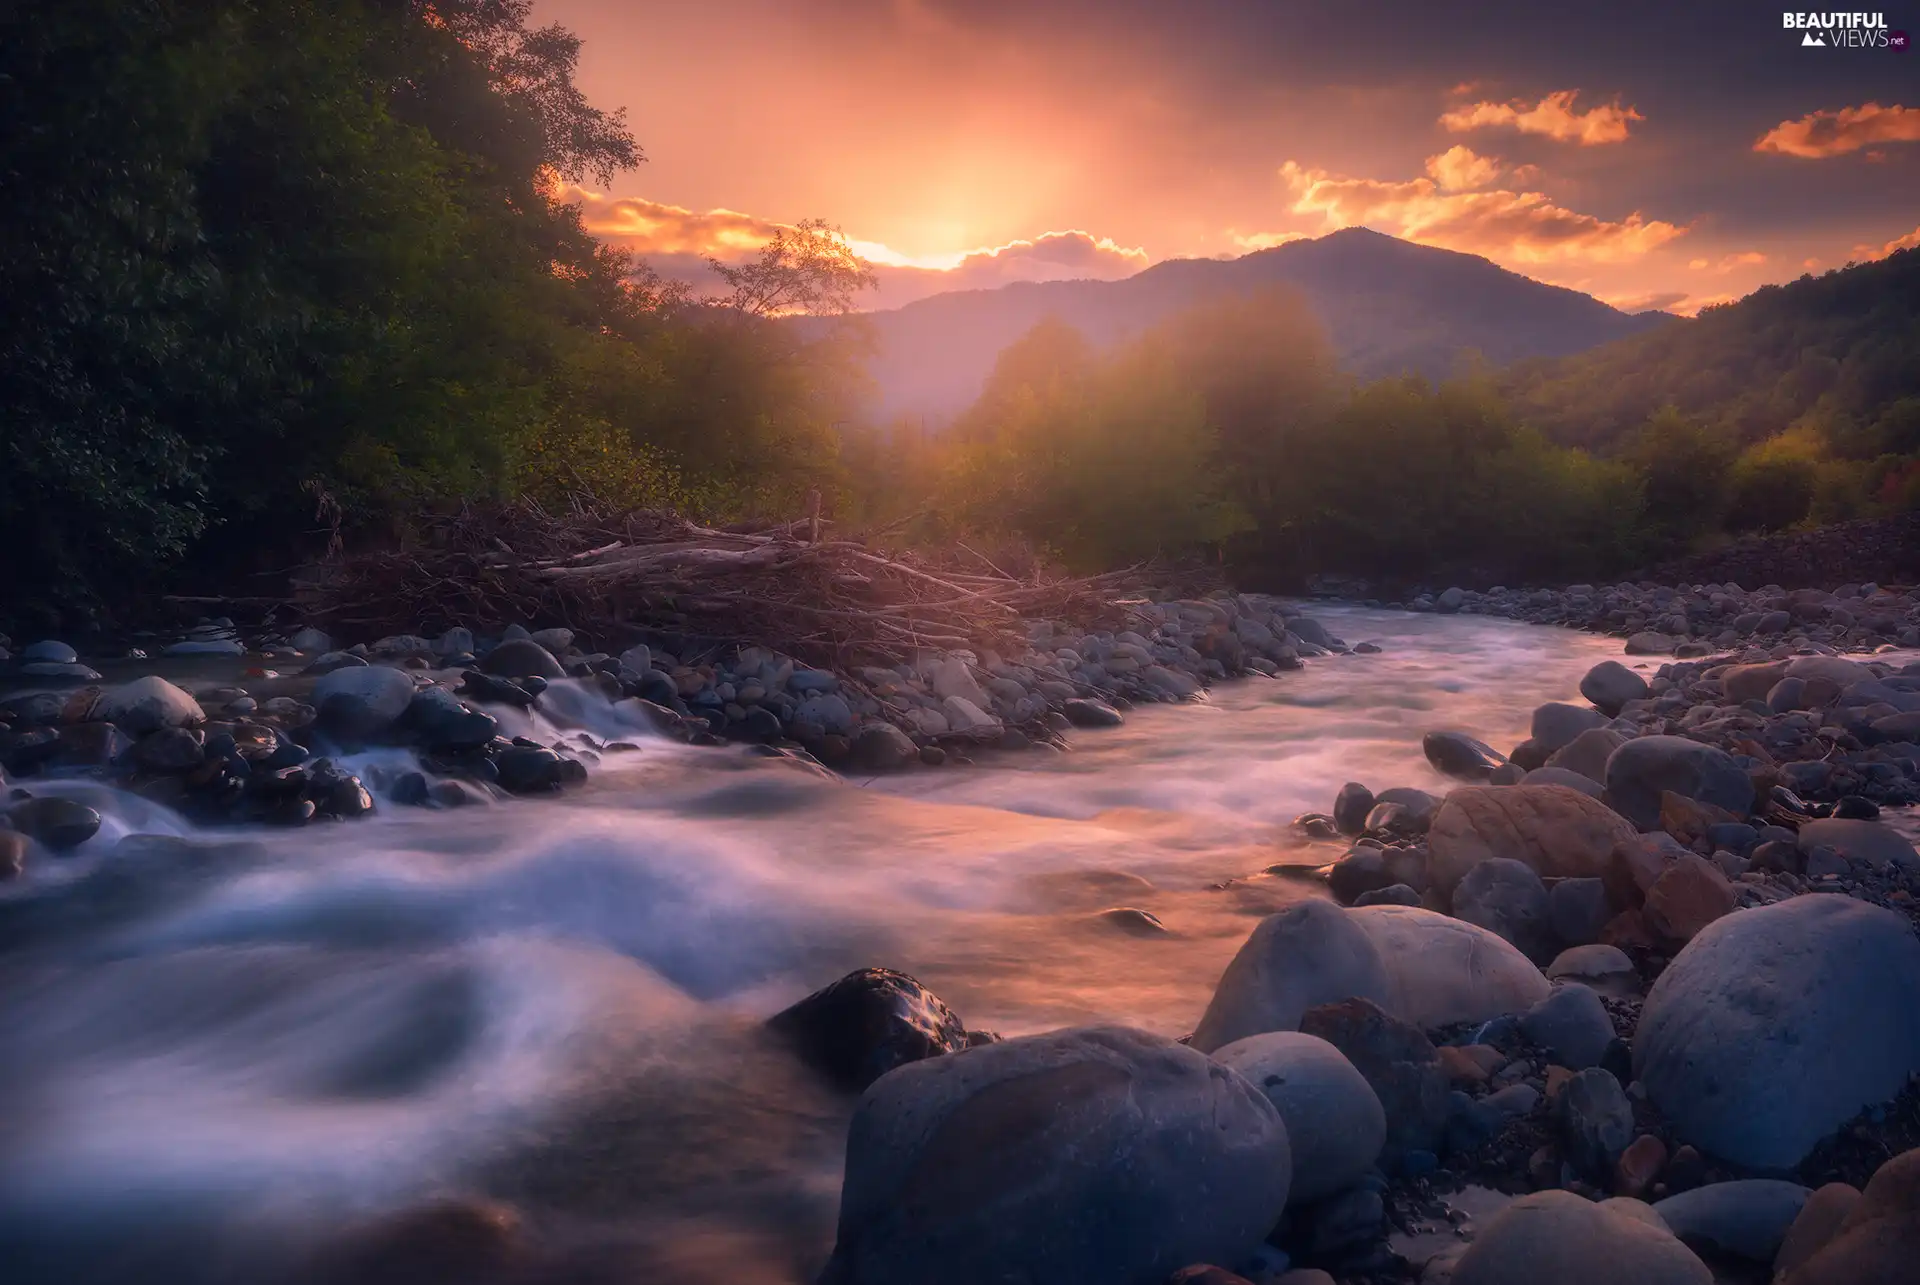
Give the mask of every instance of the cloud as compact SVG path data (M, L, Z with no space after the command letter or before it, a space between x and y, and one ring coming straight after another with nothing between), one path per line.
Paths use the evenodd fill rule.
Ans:
M1236 246L1245 254L1273 248L1294 241L1311 239L1308 234L1295 232L1264 232L1245 234L1230 231L1228 234Z
M1716 262L1705 258L1697 258L1690 261L1688 267L1694 270L1709 270L1716 274L1723 275L1740 267L1761 265L1767 262L1767 256L1757 250L1727 254Z
M1566 90L1549 93L1536 104L1528 105L1523 99L1501 104L1483 100L1443 113L1439 123L1455 133L1490 127L1512 127L1523 133L1537 134L1582 145L1599 145L1624 141L1628 136L1630 122L1645 119L1631 107L1615 103L1599 105L1583 112L1573 107L1578 91Z
M1496 189L1472 192L1444 192L1433 179L1422 177L1400 182L1347 177L1303 168L1289 160L1280 171L1296 192L1295 213L1320 213L1330 228L1383 222L1394 225L1404 238L1486 256L1499 261L1529 265L1572 262L1617 263L1636 259L1684 234L1686 228L1662 221L1645 219L1638 211L1614 222L1561 207L1541 193Z
M1048 232L1000 245L929 256L909 256L878 242L849 238L850 247L874 268L880 287L862 300L867 306L894 307L937 292L992 288L1013 282L1092 278L1115 279L1131 275L1153 262L1147 251L1074 229ZM754 254L787 224L723 208L701 212L641 198L607 196L568 183L559 195L581 207L586 228L597 237L636 252L665 277L705 288L713 282L706 260L738 261Z
M1869 262L1885 258L1900 251L1920 247L1920 227L1916 227L1913 231L1892 239L1877 248L1867 245L1856 246L1852 256L1856 261Z
M1426 159L1426 171L1442 188L1458 191L1469 190L1486 186L1501 175L1501 162L1496 158L1480 156L1464 145L1455 145L1444 152Z
M1824 158L1845 154L1879 143L1920 141L1920 109L1895 105L1883 107L1871 102L1858 107L1816 111L1795 120L1783 121L1756 141L1752 150L1809 158Z
M1605 300L1612 306L1624 312L1631 313L1650 311L1669 311L1688 300L1690 295L1684 291L1668 291Z

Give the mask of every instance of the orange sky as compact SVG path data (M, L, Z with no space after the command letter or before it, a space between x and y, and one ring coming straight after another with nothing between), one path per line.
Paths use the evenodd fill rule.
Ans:
M579 82L597 105L624 106L650 161L603 193L584 193L591 227L642 251L672 275L691 273L703 253L746 253L770 224L824 216L884 268L881 307L939 289L1064 276L1122 276L1161 258L1232 254L1353 224L1484 255L1530 276L1588 291L1623 306L1692 309L1773 282L1878 254L1920 230L1920 56L1870 49L1804 49L1773 10L1706 4L1678 18L1661 6L1478 5L1469 19L1406 1L1362 6L1293 0L1012 4L1011 0L709 0L701 5L537 0L536 17L568 25L585 40Z

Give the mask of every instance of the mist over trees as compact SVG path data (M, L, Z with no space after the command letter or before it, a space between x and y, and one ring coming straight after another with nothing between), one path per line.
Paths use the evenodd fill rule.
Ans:
M645 162L627 122L586 102L572 81L580 43L562 28L531 25L531 0L22 0L0 12L0 298L0 538L3 600L73 616L166 584L235 587L347 543L407 541L422 513L506 501L672 507L706 520L797 516L814 496L842 528L888 527L898 539L1008 546L1083 570L1159 556L1215 559L1274 578L1339 571L1410 580L1454 574L1534 580L1607 574L1736 534L1920 505L1920 251L1798 282L1584 353L1435 385L1408 375L1358 382L1340 360L1366 339L1350 306L1331 340L1319 298L1371 280L1363 314L1399 337L1430 332L1452 293L1435 288L1395 322L1392 290L1419 248L1367 233L1261 264L1316 278L1212 295L1111 344L1047 317L1001 352L979 399L944 433L861 421L871 330L856 310L872 275L840 235L817 220L784 231L750 261L714 265L713 290L697 296L588 234L558 180L609 182ZM1444 256L1444 272L1562 312L1587 305L1463 256ZM1174 264L1141 277L1161 291L1215 267Z

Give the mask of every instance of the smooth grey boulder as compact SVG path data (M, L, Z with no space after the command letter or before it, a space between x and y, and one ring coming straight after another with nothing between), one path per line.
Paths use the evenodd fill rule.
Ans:
M1543 753L1549 756L1569 744L1583 732L1605 726L1610 716L1595 709L1555 702L1537 707L1532 715L1530 738Z
M1625 1212L1616 1201L1594 1203L1569 1192L1553 1190L1521 1197L1486 1221L1473 1242L1454 1264L1451 1285L1713 1285L1713 1273L1695 1254L1654 1220Z
M1609 726L1583 732L1570 743L1552 755L1545 766L1547 770L1562 770L1574 773L1600 785L1604 784L1607 761L1615 750L1629 738Z
M1752 1179L1708 1184L1659 1201L1652 1206L1678 1238L1689 1245L1771 1265L1789 1229L1812 1194L1810 1189L1789 1181Z
M1642 831L1651 831L1659 827L1662 793L1669 792L1727 809L1738 817L1745 816L1753 804L1753 785L1744 767L1719 748L1678 736L1656 735L1631 739L1614 751L1607 762L1605 783L1612 806Z
M1518 783L1531 786L1544 785L1558 785L1577 790L1599 800L1604 794L1604 786L1598 781L1569 769L1549 765L1538 768L1525 774Z
M820 1285L976 1285L990 1281L1110 1282L1114 1285L1161 1285L1177 1269L1198 1262L1237 1263L1260 1245L1286 1205L1292 1164L1285 1125L1268 1099L1242 1076L1191 1049L1128 1027L1090 1027L1010 1040L904 1065L880 1077L864 1093L849 1130L836 1244Z
M1353 1185L1373 1167L1386 1141L1387 1122L1381 1102L1367 1080L1337 1048L1317 1036L1291 1031L1266 1033L1235 1041L1213 1052L1214 1059L1240 1073L1269 1099L1286 1125L1292 1160L1291 1204L1316 1201Z
M1804 823L1798 832L1797 848L1804 857L1819 847L1831 848L1848 858L1868 864L1878 869L1896 868L1908 871L1920 870L1920 853L1899 831L1877 821L1842 818L1827 818Z
M1615 1034L1611 1020L1598 995L1587 986L1575 980L1559 986L1545 999L1527 1011L1521 1018L1521 1026L1528 1039L1548 1050L1554 1063L1576 1071L1599 1065Z
M321 677L313 688L311 700L323 725L330 730L354 736L372 735L389 727L404 715L413 701L416 689L412 679L405 671L378 665L337 669Z
M565 677L565 671L553 654L531 638L509 638L496 646L480 661L479 669L486 674L511 678L539 677L553 679Z
M1756 1169L1785 1170L1798 1164L1817 1143L1867 1106L1891 1100L1920 1069L1920 942L1902 915L1840 895L1806 895L1725 916L1709 924L1675 957L1648 994L1633 1042L1634 1074L1682 1139L1732 1162Z
M1471 867L1452 892L1452 909L1454 917L1494 933L1533 959L1551 958L1555 936L1551 924L1550 894L1538 874L1523 861L1495 856Z
M1645 698L1649 693L1648 683L1643 677L1618 661L1609 660L1598 663L1584 675L1579 685L1580 694L1588 700L1609 718L1615 717L1629 701Z
M1549 892L1550 919L1554 933L1566 946L1583 946L1596 942L1602 930L1614 913L1606 891L1604 879L1597 877L1563 878Z
M1373 941L1348 912L1326 901L1306 901L1271 914L1256 927L1225 970L1191 1039L1191 1046L1206 1053L1254 1034L1295 1030L1306 1008L1358 996L1387 1005L1391 987L1388 971Z
M150 675L106 689L94 703L89 718L113 723L133 737L164 729L198 725L205 721L205 714L196 700L182 689L160 677Z
M1347 910L1348 917L1372 940L1387 976L1387 998L1377 1001L1389 1012L1427 1031L1458 1022L1477 1022L1526 1009L1547 995L1551 987L1539 969L1513 946L1487 930L1426 909L1393 905L1378 905Z

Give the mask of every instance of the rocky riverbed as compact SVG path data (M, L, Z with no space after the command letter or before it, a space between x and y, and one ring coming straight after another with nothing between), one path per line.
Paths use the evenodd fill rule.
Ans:
M1899 648L1912 600L1869 588L1749 621L1754 594L1575 588L1547 604L1527 595L1437 595L1434 614L1562 616L1618 632L1657 624L1675 656L1587 662L1529 716L1421 725L1422 771L1348 784L1270 838L1264 867L1244 837L1206 841L1220 878L1172 898L1138 873L1075 871L1073 924L1021 962L1023 927L981 919L965 883L928 885L959 934L932 949L861 931L872 963L927 961L961 1012L906 973L862 969L769 1019L763 1043L727 1043L729 1064L780 1088L764 1101L729 1077L724 1113L754 1132L844 1151L830 1178L839 1219L823 1281L1433 1282L1785 1280L1793 1285L1904 1280L1911 1263L1920 1068L1920 858L1911 842L1920 666ZM240 1020L250 1053L323 1023L326 1006L277 1014L275 995L317 967L357 1043L461 1010L466 983L377 981L397 944L442 940L429 884L343 886L302 907L282 890L294 870L204 841L207 826L302 834L327 818L478 817L499 797L619 790L629 766L749 744L792 771L723 790L728 815L805 818L828 777L944 763L902 796L966 799L986 755L1091 757L1145 703L1188 702L1229 674L1325 702L1322 668L1387 663L1397 644L1340 640L1302 605L1248 596L1136 606L1136 629L1089 634L1037 621L1019 657L931 653L895 667L828 675L752 651L710 655L676 639L607 656L558 631L386 639L347 649L311 633L240 639L215 622L164 657L81 658L54 642L19 649L0 747L14 888L0 903L17 982L0 990L0 1064L47 1114L32 1134L33 1175L0 1167L0 1238L37 1279L82 1279L102 1261L45 1218L111 1136L54 1108L111 1066L84 1014L112 993L113 959L154 959L144 992L171 1009L246 953L260 1017ZM624 1280L811 1279L822 1267L809 1249L632 1257L579 1234L587 1171L694 1146L640 1207L672 1208L729 1149L596 1113L592 1146L560 1168L495 1131L498 1063L454 1128L515 1159L510 1180L469 1164L450 1194L348 1200L318 1244L289 1238L314 1279ZM682 925L678 864L630 900L629 876L571 855L472 903L492 932L576 884L585 901L566 911L694 997L716 992L704 954L728 955L739 909L709 904ZM275 1103L402 1100L440 1063L366 1043L366 1052L298 1056L268 1077ZM998 995L1020 972L1069 969L1098 940L1088 1013L1186 1013L1175 1029L1023 1019L1001 1040ZM919 833L966 834L1024 863L1069 832L997 840L966 808L892 829L897 864ZM250 872L202 906L176 888L146 911L144 880L192 854L196 880L217 868ZM995 934L999 982L941 981L979 932ZM132 799L186 820L194 848L152 848ZM518 1000L529 1055L555 1047L549 996ZM172 1114L223 1100L210 1044ZM166 1059L186 1011L134 1021ZM698 1135L685 1086L647 1108ZM512 971L547 977L536 947L514 945ZM1161 823L1106 823L1119 851ZM1152 796L1146 764L1112 788ZM722 815L700 794L674 806L694 818ZM1897 598L1905 615L1834 614ZM186 1156L170 1149L156 1168L186 1182ZM163 1259L168 1236L149 1228L133 1241ZM1464 662L1422 679L1459 691ZM1216 978L1209 999L1189 1007L1189 982ZM614 1057L658 1059L654 1036Z

